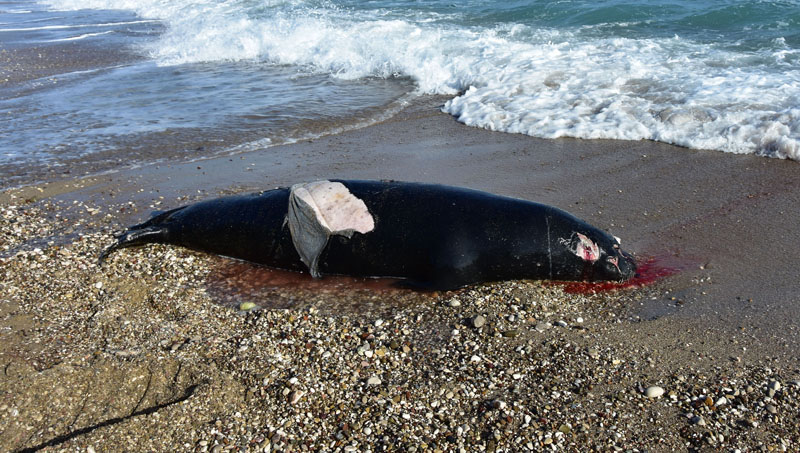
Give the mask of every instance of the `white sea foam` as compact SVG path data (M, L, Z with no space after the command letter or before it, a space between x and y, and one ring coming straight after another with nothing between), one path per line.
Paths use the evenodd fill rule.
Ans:
M137 24L152 23L152 20L138 20L140 21L117 22L111 23L89 24L56 25L35 27L0 28L0 32L26 32L31 31L54 30L79 29L82 28L109 27L116 27L122 25L130 25Z
M107 34L114 33L114 31L104 31L106 32L87 33L74 36L65 38L49 40L45 42L63 42L81 40L87 38L105 35Z
M656 140L690 147L800 159L800 54L777 38L770 47L747 51L700 43L682 37L637 39L589 37L578 30L534 28L523 25L499 25L493 28L461 26L433 15L425 16L343 10L323 2L306 3L300 0L267 2L192 0L52 0L51 6L63 9L96 8L131 9L144 18L163 20L167 30L146 50L161 64L170 65L190 62L251 59L293 65L347 79L367 77L410 77L416 82L419 92L455 95L443 109L468 125L550 138L564 137Z

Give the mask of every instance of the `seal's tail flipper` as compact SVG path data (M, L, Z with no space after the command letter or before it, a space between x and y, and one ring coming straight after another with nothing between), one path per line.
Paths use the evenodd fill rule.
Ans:
M156 226L146 226L139 228L134 227L127 230L117 237L117 241L102 252L99 258L99 264L102 265L105 260L110 254L119 249L152 243L160 242L164 239L166 230L164 227Z
M119 249L152 243L164 242L166 240L167 230L166 224L168 224L171 215L185 208L185 206L158 213L143 223L130 227L120 235L116 236L117 241L101 253L98 263L102 265L105 260L110 254Z

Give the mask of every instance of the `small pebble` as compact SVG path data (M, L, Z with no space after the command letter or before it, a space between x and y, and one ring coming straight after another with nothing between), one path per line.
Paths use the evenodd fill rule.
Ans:
M480 315L477 315L472 318L471 319L471 324L473 328L479 328L486 324L486 320L484 316Z
M695 415L690 418L690 422L697 425L701 426L705 426L705 422L702 416L696 415Z
M773 415L777 413L777 409L775 405L771 404L768 404L765 409L771 414L773 414Z
M371 386L380 385L382 382L380 378L376 376L372 376L367 380L367 384Z
M254 302L244 302L240 304L239 309L242 311L247 311L251 310L257 306Z

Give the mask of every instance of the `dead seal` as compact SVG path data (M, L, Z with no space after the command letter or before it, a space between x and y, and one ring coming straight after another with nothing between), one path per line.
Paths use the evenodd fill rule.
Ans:
M584 281L624 281L634 276L636 266L632 257L621 250L618 239L555 207L469 189L438 185L402 182L333 180L314 182L252 194L215 199L181 207L156 215L144 223L130 227L101 256L101 262L117 249L151 243L172 244L289 270L310 272L315 278L329 273L365 277L390 277L406 279L409 284L430 289L453 289L480 282L520 279L546 279Z

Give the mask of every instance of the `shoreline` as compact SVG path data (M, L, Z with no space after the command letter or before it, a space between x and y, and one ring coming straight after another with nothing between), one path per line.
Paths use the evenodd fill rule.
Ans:
M303 448L354 451L395 445L446 451L552 449L648 448L653 451L698 448L796 448L800 438L797 421L800 396L796 294L792 277L793 213L800 209L796 162L691 150L658 143L564 139L548 140L471 128L438 111L444 97L422 97L387 120L363 128L246 153L191 162L157 163L107 174L4 191L0 198L3 283L0 359L6 371L0 389L4 397L0 443L14 451L37 447L214 451L215 445L280 450ZM625 250L680 271L644 288L597 294L566 294L562 287L533 282L497 283L437 294L388 292L346 281L320 287L298 281L274 285L259 270L231 269L228 261L172 247L152 246L116 254L106 267L96 268L96 256L110 241L112 231L145 219L149 212L226 194L262 190L306 180L331 178L392 179L459 185L554 205L620 237ZM258 297L259 311L240 312L235 305ZM207 284L219 276L233 287L215 292ZM642 393L650 386L664 387L663 397L649 398ZM478 329L469 321L479 314L488 322Z

